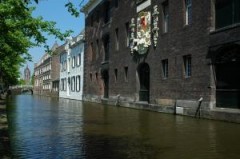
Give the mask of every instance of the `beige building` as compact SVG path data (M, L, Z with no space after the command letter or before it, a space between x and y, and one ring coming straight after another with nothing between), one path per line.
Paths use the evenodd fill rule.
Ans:
M57 45L59 44L55 43L52 48L51 51L53 52L49 53L45 53L38 63L35 63L34 70L34 94L43 95L54 96L58 96L59 90L59 73L60 69L59 64L59 53L60 53L63 46L59 46Z

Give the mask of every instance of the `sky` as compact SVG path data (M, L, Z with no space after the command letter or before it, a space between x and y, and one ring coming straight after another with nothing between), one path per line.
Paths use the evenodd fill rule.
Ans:
M36 9L33 13L34 18L35 17L42 16L44 20L51 21L55 21L56 23L56 27L60 29L61 31L70 30L75 31L72 35L73 37L79 34L84 28L84 14L81 13L79 17L77 18L71 15L64 6L69 0L43 0L39 0L39 4L36 5ZM41 47L30 48L29 52L32 57L32 62L27 62L20 70L22 74L25 67L28 65L29 68L31 72L31 74L33 74L34 64L38 62L44 54L45 50L43 46ZM47 36L46 34L47 40L48 38L47 43L50 47L57 41L59 45L63 44L65 42L63 41L56 40L54 36ZM76 5L79 6L80 0L70 0L72 2Z

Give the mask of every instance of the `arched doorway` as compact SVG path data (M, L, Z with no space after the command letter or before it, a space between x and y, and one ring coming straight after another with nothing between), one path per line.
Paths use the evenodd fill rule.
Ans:
M102 77L104 84L104 98L108 98L109 96L109 74L108 70L102 70L101 74L102 72Z
M137 72L138 70L138 75L140 84L139 97L139 101L145 101L149 102L149 97L150 81L150 69L148 64L146 63L141 63L138 67Z
M216 106L218 107L231 108L240 108L240 48L235 46L236 47L232 46L230 47L224 48L216 55L215 59L215 63L216 83Z

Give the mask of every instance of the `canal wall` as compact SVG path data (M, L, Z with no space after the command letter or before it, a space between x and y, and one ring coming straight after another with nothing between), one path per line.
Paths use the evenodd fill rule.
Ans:
M10 144L8 130L8 125L6 109L6 104L5 100L6 98L6 94L2 95L1 93L0 102L0 158L2 158L6 159L11 158L10 153L11 155L10 150Z
M33 92L34 95L42 95L52 97L59 97L59 92L57 91L43 90L38 90L34 89Z
M170 103L168 99L167 102L161 102L161 104L157 103L152 104L152 103L138 101L130 100L127 98L122 97L118 95L119 96L108 97L110 98L104 98L100 96L86 95L83 96L83 101L90 102L99 103L107 105L119 106L136 109L139 109L164 113L187 116L191 117L209 119L214 120L218 120L230 122L240 123L240 110L236 109L234 109L218 108L213 106L214 104L207 101L204 101L204 99L190 100L172 100Z

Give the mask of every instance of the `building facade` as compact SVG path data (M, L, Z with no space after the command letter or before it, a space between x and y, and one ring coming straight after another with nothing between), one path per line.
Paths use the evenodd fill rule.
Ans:
M117 0L91 0L82 9L86 16L85 23L85 37L86 41L85 48L85 53L84 100L89 101L102 102L130 107L148 109L163 112L194 116L198 115L202 117L240 122L239 114L240 102L240 87L239 83L240 73L240 5L239 0L182 0L178 1L174 0L138 0L134 1L130 0L121 1ZM235 108L233 112L230 118L228 114L232 112L232 108Z
M63 50L64 46L63 45L59 46L58 45L56 42L51 49L51 54L49 53L45 53L38 63L35 63L34 68L34 87L33 92L34 94L51 96L58 97L59 93L59 72L60 68L59 57L59 53Z
M84 33L82 33L77 36L73 38L68 39L65 44L64 50L61 52L60 57L60 88L59 97L78 100L82 100L83 90L83 66L84 60L83 62L84 54Z

